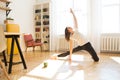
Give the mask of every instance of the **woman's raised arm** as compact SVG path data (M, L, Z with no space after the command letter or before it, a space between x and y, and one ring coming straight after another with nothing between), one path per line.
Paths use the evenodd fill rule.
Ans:
M70 12L72 13L74 21L74 27L77 28L78 28L78 26L77 19L72 9L70 7Z

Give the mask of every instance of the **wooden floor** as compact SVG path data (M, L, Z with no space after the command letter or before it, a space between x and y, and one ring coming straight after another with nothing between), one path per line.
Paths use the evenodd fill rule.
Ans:
M98 56L100 57L100 61L98 62L94 62L91 57L87 52L78 52L72 55L72 62L69 62L67 57L61 58L57 59L59 60L54 60L50 59L51 56L59 54L60 53L54 52L42 52L38 51L32 52L29 51L29 52L24 53L25 60L27 65L27 69L25 69L23 68L23 64L13 65L12 69L12 73L10 74L9 75L11 79L12 80L120 80L120 53L99 53ZM14 62L20 61L20 59L19 55L14 55ZM48 67L47 68L43 68L43 63L46 62L48 63ZM0 80L6 80L5 77L1 76L0 75ZM9 60L9 55L8 58Z

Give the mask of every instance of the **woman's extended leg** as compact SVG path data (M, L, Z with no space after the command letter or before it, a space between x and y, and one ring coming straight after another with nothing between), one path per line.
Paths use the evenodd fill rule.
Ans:
M68 51L63 53L62 53L56 56L60 57L64 57L70 54L70 52ZM82 47L80 46L76 46L78 47L73 48L73 52L76 52L82 50Z
M87 44L86 42L86 44L82 46L78 46L74 48L73 49L73 53L81 50L85 50L88 51L94 60L95 61L99 61L99 59L95 51L91 45L89 41ZM70 52L68 50L67 52L57 55L59 57L64 57L70 54Z

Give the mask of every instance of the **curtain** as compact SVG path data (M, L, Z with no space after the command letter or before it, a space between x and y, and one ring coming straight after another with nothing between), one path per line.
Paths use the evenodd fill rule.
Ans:
M58 51L59 47L59 38L64 36L64 30L66 26L72 26L73 23L70 12L70 7L72 7L72 4L73 0L51 0L51 20L50 24L51 22L50 33L50 50L53 51Z
M88 39L92 44L95 49L99 54L100 50L100 32L101 28L100 30L101 24L101 7L100 9L101 3L100 5L101 0L51 0L51 25L50 29L51 31L50 36L51 34L50 39L50 49L53 50L58 50L59 48L59 38L62 36L60 35L64 36L64 30L66 26L73 26L73 20L72 16L70 12L70 8L72 8L74 11L78 21L79 31L87 37Z

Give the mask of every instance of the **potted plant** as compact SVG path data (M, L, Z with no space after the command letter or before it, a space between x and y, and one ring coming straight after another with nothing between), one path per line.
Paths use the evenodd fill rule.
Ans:
M4 19L4 23L6 24L15 22L14 21L14 19L10 17L8 17L8 19L7 17L5 21Z
M5 19L7 20L15 20L13 18L9 17L7 18Z

